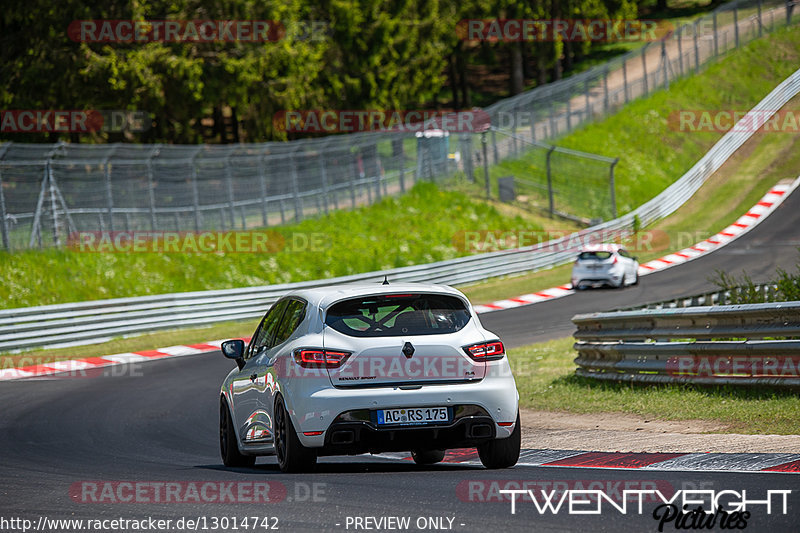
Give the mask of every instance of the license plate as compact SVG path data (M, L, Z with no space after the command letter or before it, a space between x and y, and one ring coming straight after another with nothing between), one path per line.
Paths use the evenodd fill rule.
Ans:
M405 425L426 424L440 422L449 422L448 408L444 407L425 407L423 408L404 408L377 410L377 419L378 425L382 425L401 424Z

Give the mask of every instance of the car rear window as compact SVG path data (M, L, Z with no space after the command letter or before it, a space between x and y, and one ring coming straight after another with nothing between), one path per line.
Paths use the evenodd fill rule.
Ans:
M436 294L394 294L362 297L345 300L332 305L326 315L325 324L348 336L367 337L447 334L461 330L470 321L470 313L461 299L452 296Z
M583 252L579 254L578 259L581 260L606 260L612 256L612 252L601 251L596 252Z

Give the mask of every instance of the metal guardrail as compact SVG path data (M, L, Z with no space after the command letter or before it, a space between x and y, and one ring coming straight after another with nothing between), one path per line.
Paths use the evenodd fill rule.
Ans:
M649 309L578 315L572 319L577 328L574 348L578 351L576 375L609 381L650 383L692 383L697 384L800 387L800 302L773 303Z
M626 308L617 309L617 311L630 311L644 309L667 309L682 308L709 305L717 305L734 304L738 302L738 296L742 294L749 294L750 287L741 286L731 289L712 291L700 294L644 304ZM761 296L764 302L773 302L777 301L778 291L778 286L774 283L767 283L765 284L754 284L752 287L752 292Z
M322 280L236 289L183 293L0 310L0 351L104 342L110 338L161 329L201 325L259 317L273 301L291 289L359 282L379 282L387 275L391 281L426 282L461 285L496 277L549 268L571 261L574 257L574 243L592 238L604 240L629 233L637 216L642 227L672 213L690 198L715 171L754 133L751 128L734 128L726 134L683 176L656 197L626 215L562 238L537 245L516 249L475 255L439 262ZM751 110L763 117L770 116L800 92L800 69L778 86Z

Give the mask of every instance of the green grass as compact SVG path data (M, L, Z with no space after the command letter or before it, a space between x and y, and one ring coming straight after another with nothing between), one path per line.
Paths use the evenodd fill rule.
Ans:
M689 201L670 216L646 228L654 237L650 245L632 249L642 263L692 245L718 232L734 222L750 208L773 186L783 179L795 179L800 173L800 135L791 133L771 133L759 132L752 137L718 170ZM571 264L518 276L494 279L460 288L474 303L484 303L542 290L569 282ZM800 97L796 97L782 109L796 111L800 110Z
M187 329L159 331L147 334L124 338L117 338L107 342L66 348L30 350L16 354L0 355L0 369L28 366L57 361L149 350L176 345L201 343L221 339L248 337L253 333L258 323L258 319L245 321L221 323L206 327Z
M10 308L66 302L189 291L263 285L332 277L449 259L467 253L453 244L458 232L482 230L505 230L522 227L540 229L543 219L519 211L476 200L464 192L440 190L430 183L419 183L406 195L384 199L376 204L351 211L337 211L326 216L275 229L287 243L285 248L272 253L91 253L68 249L55 249L0 253L0 307ZM302 249L306 238L318 238L318 245L311 249Z
M698 387L686 385L652 385L644 386L600 382L575 376L573 360L576 356L572 337L510 350L509 355L520 395L521 404L527 408L544 411L560 411L583 414L592 413L624 413L666 420L704 420L725 424L725 432L753 434L800 434L800 402L795 391L778 392L762 389L750 389L735 387Z
M480 201L467 190L441 191L429 183L418 184L409 194L351 211L343 211L275 229L290 244L294 237L319 236L320 247L310 250L285 249L271 254L227 254L79 253L70 249L0 253L0 307L7 308L140 295L249 286L325 278L449 259L467 253L452 242L459 232L480 230L525 231L563 226L500 204ZM691 133L672 131L666 123L671 109L747 109L800 64L800 28L790 28L753 43L716 64L697 77L674 83L670 92L663 91L636 102L602 122L586 127L562 139L562 145L611 155L624 154L617 173L619 203L623 212L646 201L682 174L720 135L716 133ZM725 186L741 212L764 190L760 186L775 174L764 175L757 188L744 179ZM732 216L733 201L719 204L701 220L689 215L683 222L697 229L722 229L712 224ZM787 169L798 160L796 146L785 140L771 140L772 148L787 156ZM496 175L513 174L524 176L526 162L524 158L494 167ZM536 275L550 286L567 282L568 278L559 271ZM506 297L538 289L534 286L522 288L530 280L523 277L508 282L515 287ZM503 286L469 294L480 301L503 292ZM700 213L697 203L690 208Z
M752 42L710 66L698 75L671 83L669 91L663 90L631 103L615 114L603 120L589 124L557 140L560 146L621 159L615 172L617 205L620 213L628 212L645 202L672 183L693 165L723 134L716 132L681 132L676 124L670 122L670 115L680 110L749 110L778 84L795 71L800 63L800 28L794 26L776 32ZM492 178L509 175L545 182L540 152L530 152L517 160L507 160L490 168ZM554 183L556 188L582 187L576 179L570 183ZM579 206L566 206L562 209L574 213ZM572 202L580 201L581 195L572 195Z

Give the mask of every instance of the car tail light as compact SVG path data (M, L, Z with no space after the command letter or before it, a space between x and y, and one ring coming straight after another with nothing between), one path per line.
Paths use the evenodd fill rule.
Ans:
M305 368L339 368L351 354L351 352L336 350L309 348L303 348L294 350L294 358L296 363Z
M613 258L613 260L612 264L617 264L618 262L618 258L616 255Z
M479 361L483 361L501 359L504 355L504 346L502 342L498 340L471 345L463 347L464 351L474 360Z

